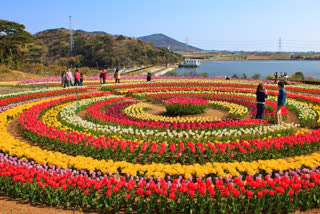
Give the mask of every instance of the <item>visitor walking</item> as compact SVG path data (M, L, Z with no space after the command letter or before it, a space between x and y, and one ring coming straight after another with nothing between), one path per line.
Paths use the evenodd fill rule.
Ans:
M151 72L148 72L147 75L147 82L150 82L152 80L152 76Z
M68 88L70 83L70 86L73 86L72 82L73 80L73 76L71 71L69 67L66 73L66 78L68 82Z
M66 75L65 77L66 72L64 70L61 74L61 86L64 87L66 79Z
M75 70L74 79L74 85L77 86L81 86L81 81L80 83L81 75L78 69Z
M100 83L101 84L103 84L103 80L102 82L103 76L103 71L102 69L99 75Z
M284 85L287 85L288 83L288 76L286 72L284 72L283 79Z
M265 98L267 98L268 97L267 92L268 91L264 89L264 87L263 83L260 83L257 88L256 93L256 101L257 105L256 106L257 108L256 119L262 119L263 117L265 106Z
M81 87L83 84L83 82L84 78L83 73L80 73L80 81Z
M279 93L278 96L277 101L276 118L275 116L276 122L279 126L280 124L281 126L282 122L281 110L286 103L286 93L284 89L284 83L282 82L278 82Z
M115 82L116 83L120 83L120 74L121 70L120 72L119 68L116 68L116 70L114 74Z
M276 71L274 74L274 83L277 84L278 74Z
M69 87L69 81L67 79L67 74L64 70L63 81L64 79L63 87L66 88L64 87Z

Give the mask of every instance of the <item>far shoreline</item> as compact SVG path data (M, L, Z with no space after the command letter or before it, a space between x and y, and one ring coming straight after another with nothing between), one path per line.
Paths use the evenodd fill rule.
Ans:
M320 60L316 59L315 60L309 59L234 59L230 60L224 59L198 59L201 61L320 61Z

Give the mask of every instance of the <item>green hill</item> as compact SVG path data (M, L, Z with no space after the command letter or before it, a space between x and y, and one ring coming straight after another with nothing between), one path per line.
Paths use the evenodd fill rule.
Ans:
M28 62L35 63L64 65L83 66L93 67L116 66L127 66L169 63L177 62L180 56L170 52L164 48L159 48L147 42L141 40L120 35L111 35L104 32L94 31L96 32L87 32L80 30L74 31L74 50L72 54L70 54L70 31L64 28L58 29L51 29L39 32L33 35L34 42L28 46L28 50L26 53L26 61Z
M188 47L185 43L183 43L178 41L163 34L154 34L150 35L141 37L138 38L144 41L149 42L153 44L158 47L161 47L168 48L168 46L170 46L170 50L177 52L203 52L203 50L189 45Z

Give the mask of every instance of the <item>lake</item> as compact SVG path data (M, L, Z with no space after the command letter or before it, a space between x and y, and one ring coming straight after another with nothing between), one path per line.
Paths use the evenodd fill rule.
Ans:
M260 74L263 78L268 75L272 75L277 71L279 76L280 72L287 72L288 75L292 75L296 72L303 72L304 76L311 75L320 81L320 61L307 61L285 60L272 60L268 61L262 60L258 60L256 61L202 61L199 68L179 68L175 69L178 73L179 76L182 76L184 72L196 71L198 73L206 72L210 75L208 77L227 76L231 77L234 73L240 78L244 72L249 78L256 73Z

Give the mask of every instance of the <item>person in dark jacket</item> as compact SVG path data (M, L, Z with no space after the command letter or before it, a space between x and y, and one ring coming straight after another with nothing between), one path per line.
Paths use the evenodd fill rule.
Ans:
M282 107L286 104L286 93L284 89L284 83L282 82L278 82L279 94L278 93L277 103L276 118L275 116L276 122L279 126L280 125L282 124L282 120L281 111Z
M278 74L276 71L274 74L274 83L277 84Z
M84 78L83 73L81 73L80 72L80 77L81 75L80 80L80 84L82 87Z
M265 98L267 98L267 92L264 88L264 87L263 83L260 83L257 88L256 93L256 98L257 108L256 119L262 119L265 107Z
M153 79L152 78L151 72L148 72L147 75L147 82L149 82Z

